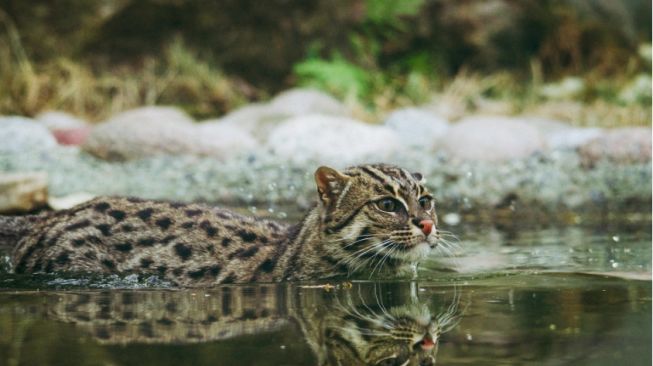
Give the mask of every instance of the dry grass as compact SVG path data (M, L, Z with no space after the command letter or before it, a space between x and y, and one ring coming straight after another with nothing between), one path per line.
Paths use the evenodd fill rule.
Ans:
M15 114L32 116L49 109L66 111L91 121L101 120L117 112L144 105L163 104L178 105L197 118L215 117L250 101L266 97L265 93L237 79L224 75L220 70L201 60L179 41L172 42L160 58L147 58L138 64L96 68L64 58L53 59L41 64L32 64L20 44L20 36L11 20L0 10L0 114ZM523 81L508 73L480 75L463 71L450 80L435 80L417 73L405 76L387 75L380 71L370 72L370 91L364 100L350 93L345 102L357 118L370 122L380 121L389 112L397 108L424 104L452 121L471 114L494 114L505 115L530 114L562 120L575 125L608 127L630 125L650 125L652 116L650 98L628 103L618 100L619 91L634 77L628 66L622 76L610 78L591 72L581 78L585 83L584 90L580 95L561 99L544 98L540 92L543 85L541 67L534 61L530 77Z
M64 58L53 59L43 64L33 65L22 48L19 35L10 19L0 9L0 114L14 114L32 116L44 110L63 110L92 121L101 120L114 113L143 105L164 104L178 105L197 118L214 117L260 96L259 92L242 81L225 76L220 70L199 59L179 41L173 42L165 51L162 59L146 58L138 65L116 66L94 70L90 66Z
M454 78L437 84L426 84L422 94L429 97L417 100L404 94L397 94L397 90L384 89L373 96L375 109L366 108L358 101L349 99L349 105L359 118L369 121L378 121L394 109L419 104L454 122L466 116L475 114L498 115L531 115L563 121L578 126L608 127L631 126L650 126L652 117L651 102L647 99L627 103L619 100L618 93L631 81L624 77L610 79L591 77L581 78L586 85L579 95L562 98L548 98L541 95L542 82L536 76L527 81L517 80L514 75L507 73L498 73L490 75L473 74L463 71Z

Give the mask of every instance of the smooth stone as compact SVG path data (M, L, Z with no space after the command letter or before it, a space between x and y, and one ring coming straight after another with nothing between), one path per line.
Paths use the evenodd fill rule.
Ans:
M47 200L49 207L55 210L59 210L68 209L80 204L87 202L93 199L98 196L85 192L76 193L60 197L51 197Z
M285 91L279 94L270 101L269 106L276 111L291 116L295 116L311 114L317 114L337 116L347 116L348 112L345 105L332 96L316 89L304 88L293 88Z
M437 146L440 140L445 136L447 131L450 127L448 121L427 110L416 108L404 108L392 112L385 120L384 125L394 131L401 140L402 144L410 147L431 149Z
M344 116L348 115L346 107L335 98L323 92L311 89L295 88L280 93L268 103L262 103L250 104L233 111L218 120L222 123L234 125L247 130L260 141L265 141L270 132L282 122L290 118L303 115L316 114L339 116Z
M59 111L47 111L39 114L35 117L35 120L45 126L50 130L57 141L61 145L68 145L77 146L83 144L91 130L91 126L83 120L65 112Z
M507 117L480 116L466 118L451 126L447 133L447 138L442 141L441 147L452 159L461 160L494 162L525 158L536 152L545 149L545 142L543 136L536 128L521 120Z
M122 161L138 159L162 155L189 155L208 156L224 159L238 152L236 146L238 140L242 138L242 148L249 149L254 145L253 138L243 131L234 126L221 126L217 127L197 125L184 113L175 108L163 107L147 107L122 113L106 122L95 127L82 147L86 151L105 160L116 161Z
M619 163L645 163L651 161L652 145L651 128L645 127L624 127L607 130L601 135L595 138L579 147L578 152L584 164L590 166L601 160L607 160Z
M324 165L332 165L340 168L357 163L384 161L400 149L401 143L393 131L383 126L369 125L350 118L321 115L308 115L293 118L283 123L270 134L266 147L272 151L279 159L303 165L314 163Z
M0 142L0 152L19 152L42 151L51 149L57 146L57 142L48 129L42 125L29 118L14 116L8 117L0 117Z
M556 120L537 117L525 117L524 121L530 125L535 127L543 134L547 148L556 150L561 149L565 149L572 150L601 135L603 130L600 128L574 127L566 123Z
M74 146L78 146L83 144L86 140L90 133L92 129L91 127L80 127L82 128L60 129L52 130L52 134L60 145Z
M37 115L35 118L36 121L42 124L51 130L67 130L83 128L88 127L88 123L82 119L78 118L71 114L65 112L59 111L46 111Z
M289 115L276 110L265 104L260 103L247 105L233 111L219 119L205 121L205 123L217 123L239 127L247 131L260 140L264 141L268 134L281 122L289 118Z
M82 147L85 151L100 158L111 161L120 161L136 159L165 154L172 154L191 153L197 151L197 146L193 141L195 137L192 120L180 111L176 109L167 107L145 107L123 112L96 126L91 132Z
M170 124L187 125L193 124L194 120L187 114L179 108L167 106L145 106L121 112L113 116L107 121L105 123L113 122L130 123L148 123L165 122Z
M4 173L0 174L0 213L4 214L11 213L24 213L29 212L47 205L48 193L48 182L46 173L38 172L31 172L29 173Z
M259 144L252 134L245 130L237 126L219 123L200 123L195 127L198 142L202 145L212 146L215 151L220 151L219 155L226 156L241 153L246 153L254 151L258 149Z

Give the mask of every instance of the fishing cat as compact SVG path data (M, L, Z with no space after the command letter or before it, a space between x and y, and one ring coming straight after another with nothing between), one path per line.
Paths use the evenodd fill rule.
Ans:
M412 269L440 243L433 197L423 184L422 175L383 163L351 167L341 172L328 167L318 167L315 177L319 199L317 205L297 225L288 225L259 218L243 216L230 211L198 204L181 204L126 198L98 198L70 209L36 217L18 218L0 218L0 237L20 237L12 255L14 273L66 271L70 272L155 274L180 286L202 286L227 283L262 282L323 279L365 273L385 272L393 274Z

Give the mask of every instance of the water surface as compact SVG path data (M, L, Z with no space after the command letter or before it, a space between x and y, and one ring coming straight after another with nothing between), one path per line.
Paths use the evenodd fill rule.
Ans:
M437 253L421 267L418 280L385 281L359 280L353 282L235 285L193 290L166 288L166 283L150 278L112 276L72 278L54 275L16 276L0 271L0 365L258 365L373 364L378 365L425 364L509 365L651 365L651 242L650 219L638 220L578 220L578 224L553 225L533 224L480 224L445 227L460 239L450 238L453 257ZM4 257L10 248L0 248Z

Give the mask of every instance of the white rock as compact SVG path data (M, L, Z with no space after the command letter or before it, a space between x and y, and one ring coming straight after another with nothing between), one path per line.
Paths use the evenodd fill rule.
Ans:
M575 149L584 144L600 136L604 131L600 128L581 128L574 127L564 130L555 132L545 135L546 143L547 147L551 149Z
M276 110L272 108L267 104L251 104L235 110L221 118L216 120L206 121L206 123L211 122L217 122L224 125L229 125L244 129L260 140L264 140L270 132L273 129L282 121L288 119L290 115Z
M57 210L69 209L75 206L94 199L96 195L90 193L84 192L76 193L61 197L50 197L48 200L48 204L52 209Z
M104 123L112 122L117 123L133 123L131 124L165 122L170 125L175 124L181 125L185 124L189 125L193 123L193 119L180 109L175 107L165 106L146 106L124 111L113 116Z
M241 128L233 125L218 123L199 123L196 128L197 139L201 145L212 146L212 149L223 151L219 154L224 156L250 152L256 150L259 144L252 134Z
M270 107L276 111L291 116L295 116L311 114L317 114L339 116L348 116L347 108L339 101L332 96L318 90L305 88L296 88L282 92L269 102Z
M401 143L392 131L386 127L368 125L350 118L319 115L307 115L293 118L285 122L275 129L269 137L266 147L280 158L299 164L315 163L329 165L340 168L350 165L366 162L382 162L400 149Z
M393 112L386 118L384 125L394 131L401 140L403 145L419 148L430 149L434 148L445 135L449 127L449 123L444 119L429 111L417 108L404 108Z
M11 117L0 117L0 152L23 152L48 150L57 146L56 140L47 128L31 119L22 117L13 116Z
M74 116L68 113L59 111L47 111L41 113L36 116L36 121L42 124L51 130L56 130L75 129L87 127L88 125L85 121Z
M507 117L476 116L466 118L455 124L448 130L447 136L442 143L442 147L452 158L460 160L495 161L501 161L524 158L539 150L543 150L545 146L543 137L536 127L531 126L521 120Z
M574 127L561 121L544 118L534 117L524 117L524 122L536 128L542 133L545 140L546 147L550 149L575 149L589 141L601 135L603 130L600 128L594 128Z
M270 132L283 121L292 117L311 114L318 114L340 116L347 116L347 110L345 106L333 97L318 90L298 88L280 93L268 103L260 103L247 105L231 112L219 119L220 123L235 125L250 132L255 137L261 141L265 141Z

